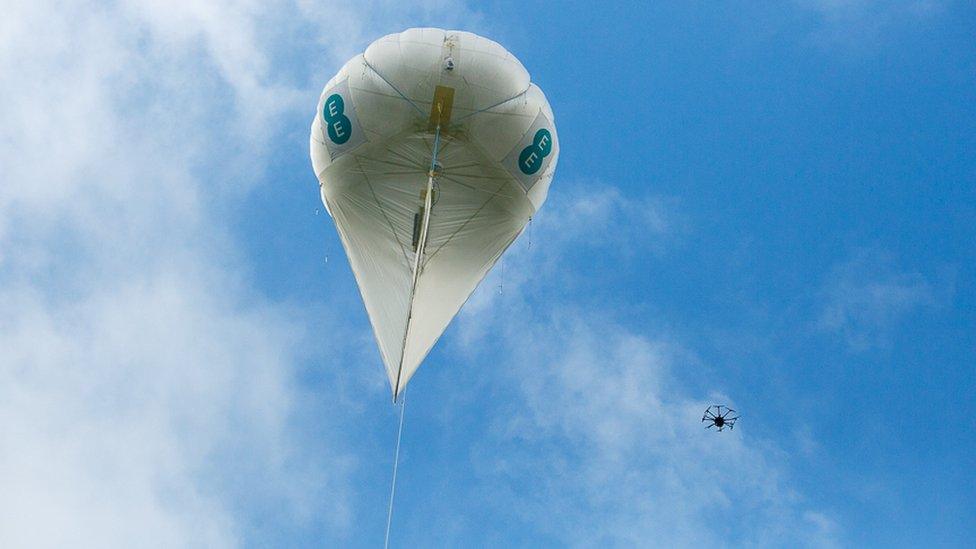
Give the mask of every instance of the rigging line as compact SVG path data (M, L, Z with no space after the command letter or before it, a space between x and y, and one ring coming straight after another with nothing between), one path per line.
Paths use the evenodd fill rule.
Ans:
M455 121L455 125L466 119L494 108L506 103L514 100L526 94L532 85L531 85L518 94L509 98L474 112L468 114L459 118Z
M430 149L428 150L432 155L443 156L447 158L450 146L456 141L449 134L440 135L440 124L438 123L435 133L435 140ZM423 145L425 147L429 146L424 133L419 133L414 135L414 137L420 137L424 138ZM434 161L432 161L431 169L434 167ZM441 108L439 102L436 108Z
M387 151L395 158L402 160L406 162L410 162L411 160L407 155L401 152L387 147ZM415 163L411 165L423 173L424 165L419 163Z
M481 175L474 173L459 173L453 166L451 170L454 175L471 179L490 181L507 181L512 180L512 176L503 172L499 172L500 175L495 176L487 175Z
M384 159L376 158L366 155L352 154L355 158L377 164L386 165L407 169L414 169L412 170L420 169L422 170L424 166L413 163L402 163ZM390 153L394 153L391 149Z
M364 172L362 175L373 198L393 234L395 240L400 247L405 261L409 266L409 259L404 244L400 242L399 236L383 205L376 194L369 176ZM354 157L359 168L361 171L363 169L360 161L360 157Z
M406 169L398 171L359 171L351 169L346 171L349 173L363 175L386 176L415 175L416 175L416 170L412 169L408 170Z
M499 193L508 181L502 182L499 187L495 189L487 199L471 216L466 219L464 223L460 226L448 237L446 241L437 248L430 256L427 260L428 263L433 257L449 244L454 237L470 223L472 219L476 216L494 199L499 196L505 197L506 195Z
M465 163L451 163L451 171L456 171L462 169L472 168L476 168L480 167L480 161L470 161Z
M405 95L383 75L378 71L366 60L364 55L363 63L378 76L396 92L400 97L406 101L418 111L421 116L426 116L423 110L415 103Z
M504 194L499 192L493 192L489 190L464 183L460 179L443 174L441 176L443 180L465 188L474 192L482 193L494 196L497 195L506 198L516 198L515 195ZM500 178L495 181L501 180Z
M498 250L491 260L489 264L489 270L494 267L495 263L501 260L503 268L504 270L504 258L503 253L508 249L518 236L519 232L511 236L506 244ZM503 279L505 278L503 273Z
M401 439L404 421L405 401L405 390L404 390L401 401L399 424L398 428L395 448L394 463L389 503L385 537L384 548L388 549L389 545L389 538L391 526L396 484Z

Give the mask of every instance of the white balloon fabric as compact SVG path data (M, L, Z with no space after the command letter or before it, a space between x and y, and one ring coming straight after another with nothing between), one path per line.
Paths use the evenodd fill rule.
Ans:
M325 85L311 129L310 146L312 164L319 181L323 203L334 220L357 280L396 399L464 302L545 201L559 155L559 143L549 102L520 62L499 44L471 33L419 27L379 39L350 61Z

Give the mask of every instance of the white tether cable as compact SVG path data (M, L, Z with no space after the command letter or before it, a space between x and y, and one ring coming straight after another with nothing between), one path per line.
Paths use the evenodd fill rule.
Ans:
M389 545L389 541L396 484L399 457L400 445L404 421L405 399L405 389L401 394L401 405L399 423L395 449L393 473L392 477L391 492L389 501L388 514L384 544L384 548L388 549Z

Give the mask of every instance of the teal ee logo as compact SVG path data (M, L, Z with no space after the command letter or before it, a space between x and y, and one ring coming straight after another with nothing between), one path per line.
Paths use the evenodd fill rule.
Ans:
M552 147L552 139L551 134L548 129L543 128L538 130L533 139L533 143L522 150L519 156L518 163L519 168L525 175L534 175L542 166L544 157L550 154Z
M352 131L351 122L349 118L344 114L344 102L342 98L339 94L333 94L325 101L323 109L323 118L326 124L328 136L335 144L341 145L345 143L350 139Z

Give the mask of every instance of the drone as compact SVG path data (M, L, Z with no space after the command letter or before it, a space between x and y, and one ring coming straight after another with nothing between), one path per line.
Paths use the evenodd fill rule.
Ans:
M724 405L711 405L706 410L701 422L708 422L706 429L716 426L718 431L722 431L726 427L733 429L735 423L739 416L732 416L736 411Z

